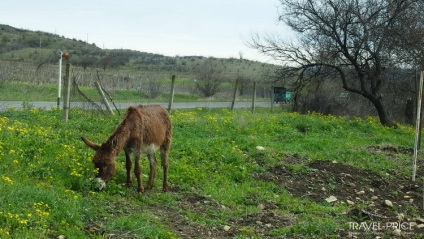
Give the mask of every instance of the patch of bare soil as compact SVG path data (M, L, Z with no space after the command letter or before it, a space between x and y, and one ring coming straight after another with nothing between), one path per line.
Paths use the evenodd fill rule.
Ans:
M205 218L209 218L214 219L211 212L219 210L230 210L213 199L201 195L185 193L183 198L179 201L178 206L179 210L173 210L169 208L163 208L162 215L166 215L168 219L166 223L174 232L182 238L214 238L218 239L233 238L244 228L249 228L244 233L258 236L261 238L266 238L270 231L279 228L289 225L293 223L291 218L273 213L272 210L279 208L271 202L267 202L261 206L260 213L254 214L246 214L245 216L235 219L231 219L216 227L206 227L195 222L188 220L186 216L180 210L193 212Z
M260 212L256 214L247 214L242 217L228 220L221 225L214 227L207 227L199 223L189 219L186 212L190 212L199 215L203 218L209 218L213 219L213 212L220 210L230 210L216 201L212 198L192 193L176 192L174 188L172 193L178 193L180 198L177 207L167 207L159 205L140 208L125 202L117 202L106 206L109 210L110 215L122 216L134 213L155 212L162 224L168 228L181 238L204 238L227 239L233 238L240 233L258 236L261 238L272 238L268 236L270 231L290 225L294 224L294 219L289 216L281 215L271 212L279 207L271 202L262 203ZM112 220L110 219L100 219L97 221L90 221L86 223L85 230L92 234L100 235L104 238L114 239L121 238L136 238L137 231L109 231L105 229L103 220Z
M372 171L360 169L349 165L327 161L315 161L307 164L310 169L305 173L294 172L290 168L291 163L297 164L305 160L291 156L287 161L283 160L286 164L271 168L267 172L257 176L258 179L274 182L283 187L296 197L306 198L318 202L334 201L330 203L344 203L351 206L346 215L351 218L350 230L340 231L339 235L343 238L347 237L358 238L374 238L378 236L388 236L392 239L394 235L400 238L411 238L424 234L424 229L417 225L423 224L423 208L422 186L408 178L398 175L394 172L390 172L391 177L384 177ZM410 149L399 149L390 146L386 147L371 147L367 149L374 153L383 154L395 158L397 153L410 153ZM395 226L394 222L404 227L400 231L400 235L396 235L399 231L394 231L395 227L388 229L387 225ZM376 227L373 229L369 226Z

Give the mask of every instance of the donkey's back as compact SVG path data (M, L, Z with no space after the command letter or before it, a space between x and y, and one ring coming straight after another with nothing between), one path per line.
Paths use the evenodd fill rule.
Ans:
M129 127L131 137L128 140L128 146L132 147L136 146L141 146L142 151L147 146L153 146L160 147L162 146L168 148L170 147L172 136L172 126L170 118L168 112L162 107L157 105L147 106L143 106L142 105L135 107L129 107L127 111L127 115L123 121L129 121L127 122L121 122L124 124L128 124L132 125Z

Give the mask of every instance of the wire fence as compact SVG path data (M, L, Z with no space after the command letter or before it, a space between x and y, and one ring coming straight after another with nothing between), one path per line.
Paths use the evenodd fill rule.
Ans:
M113 110L118 110L130 104L144 104L159 103L167 106L172 96L174 104L186 103L187 107L194 107L187 103L196 102L203 107L230 107L234 99L237 107L250 107L253 98L262 105L271 105L272 90L271 79L259 72L253 75L244 75L232 72L224 72L219 79L214 79L214 82L204 82L192 72L152 71L128 69L117 69L87 68L71 65L69 75L71 86L69 103L71 107L80 107L86 109L94 109L106 114L107 108L104 103L104 99L96 84L100 87ZM37 85L43 85L54 86L59 84L59 65L43 64L36 65L18 61L0 61L0 82L22 82ZM65 63L62 69L61 85L61 96L65 94ZM202 92L202 87L216 87L214 94L206 97ZM55 102L58 93L49 91L41 94L48 96L50 104ZM37 99L27 96L27 103L36 104ZM23 94L27 91L22 88L22 92L16 92L16 96ZM173 74L175 78L174 89L171 88ZM8 101L20 101L16 99L8 99Z

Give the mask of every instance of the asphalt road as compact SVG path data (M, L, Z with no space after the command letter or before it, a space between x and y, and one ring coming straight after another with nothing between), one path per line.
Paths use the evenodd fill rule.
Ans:
M231 102L174 102L172 105L172 109L179 109L202 108L226 108L231 106ZM4 110L10 107L18 108L22 108L26 105L34 108L49 109L53 108L57 106L57 102L34 102L12 101L0 101L0 110ZM132 105L137 105L141 104L145 105L156 104L160 105L168 109L168 103L151 103L129 102L115 102L116 107L119 109L124 109ZM252 102L235 102L234 108L248 108L252 107ZM272 103L268 102L256 102L254 106L261 107L270 107ZM84 104L80 102L71 102L71 107L80 107ZM113 110L115 108L113 104L110 104ZM61 107L63 106L63 102L61 102ZM103 107L103 104L97 103Z

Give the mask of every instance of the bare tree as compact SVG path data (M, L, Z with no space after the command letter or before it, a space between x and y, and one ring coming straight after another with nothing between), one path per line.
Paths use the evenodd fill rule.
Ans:
M87 56L83 58L79 61L79 64L83 67L84 71L89 67L93 66L95 63L95 59L92 57L87 57Z
M100 64L104 71L106 71L106 68L111 66L112 64L112 58L110 56L106 56L100 59Z
M414 9L423 5L423 0L280 0L282 11L278 19L285 23L298 34L298 42L288 42L279 37L267 36L261 39L259 36L253 37L250 43L252 47L281 61L293 72L300 73L299 81L304 83L306 79L323 73L336 72L345 90L363 96L372 103L377 111L381 124L387 126L397 126L389 117L383 104L381 91L386 79L386 68L398 66L404 62L399 61L400 52L404 53L406 41L400 38L402 29L406 29L411 26L407 25L411 18L417 19L418 15ZM414 29L424 32L422 24Z
M390 32L389 36L395 36L391 38L400 50L396 52L398 56L399 61L406 65L424 68L424 30L423 32L424 24L424 1L417 1L414 6L407 9L405 14L402 14L399 21L400 23L395 25L395 27L392 32Z
M194 69L196 77L196 89L205 97L210 97L214 95L220 91L220 86L223 82L223 68L214 63L214 61L208 59Z

